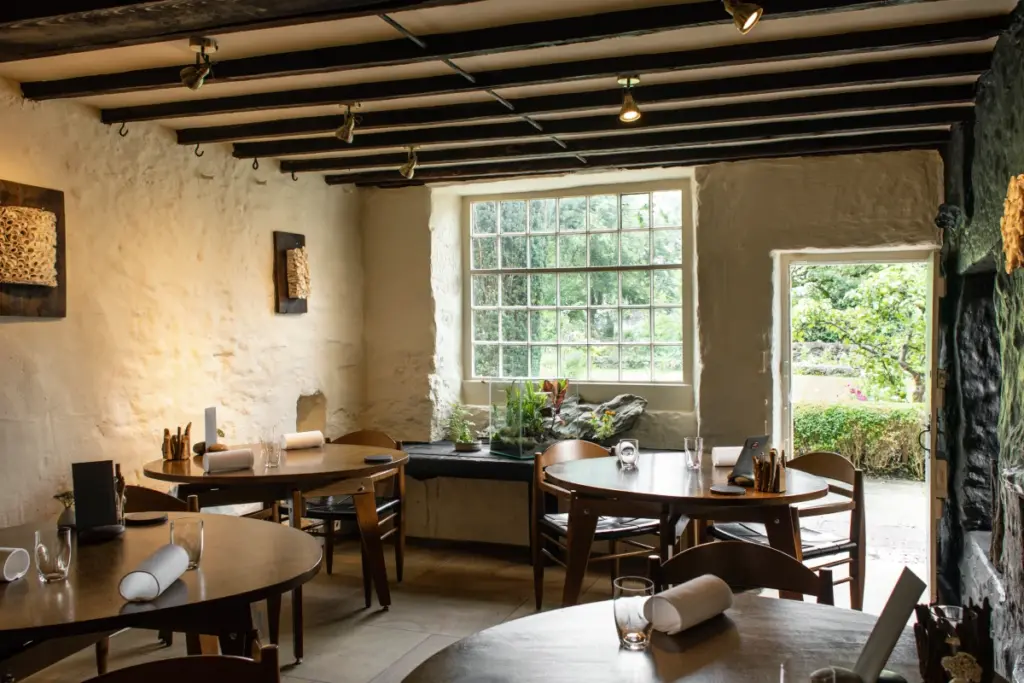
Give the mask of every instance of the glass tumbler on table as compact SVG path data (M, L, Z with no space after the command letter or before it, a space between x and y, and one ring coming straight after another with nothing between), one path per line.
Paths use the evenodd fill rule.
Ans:
M182 517L170 521L170 542L181 547L187 552L189 561L188 569L194 569L198 568L202 555L204 539L203 534L203 520L198 517Z
M46 531L36 531L34 537L34 549L35 565L40 577L44 582L49 583L65 580L68 575L72 557L71 528L65 527L54 530Z
M684 456L687 469L694 470L700 470L702 465L703 441L703 437L686 437L684 441Z
M642 577L627 577L617 578L613 583L613 607L615 620L621 646L629 650L643 650L648 647L653 627L644 614L644 605L654 592L654 582Z
M639 444L637 439L622 439L615 447L615 453L618 458L621 468L627 470L632 470L637 468L637 464L639 457Z
M280 439L272 435L261 437L260 441L261 451L264 461L265 468L275 468L279 467L281 458L281 448Z

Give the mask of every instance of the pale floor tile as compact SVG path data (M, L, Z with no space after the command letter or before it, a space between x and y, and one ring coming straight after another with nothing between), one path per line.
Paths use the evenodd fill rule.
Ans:
M459 639L452 637L437 635L430 635L412 650L399 659L374 679L370 683L399 683L424 661L439 651L459 641Z

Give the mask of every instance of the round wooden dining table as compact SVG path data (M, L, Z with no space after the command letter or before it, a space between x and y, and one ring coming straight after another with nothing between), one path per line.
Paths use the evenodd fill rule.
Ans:
M121 537L102 543L83 545L73 539L72 558L67 580L48 584L40 581L33 566L25 577L11 583L0 583L0 679L9 674L20 681L25 659L32 659L30 650L58 641L89 634L105 634L129 627L219 636L238 643L255 628L250 609L255 602L280 602L281 595L302 585L318 573L323 555L318 541L289 527L238 517L171 512L168 518L200 517L204 525L204 549L198 570L188 571L153 602L127 603L117 589L123 576L171 539L168 520L152 526L129 526ZM0 547L34 548L34 532L56 533L53 520L0 530Z
M256 458L253 469L210 474L204 473L201 456L185 460L156 460L144 464L145 477L179 484L178 498L196 494L202 507L243 503L267 503L290 499L293 503L292 526L300 529L305 496L351 495L371 577L381 606L387 608L391 601L376 504L375 481L408 462L408 456L404 451L368 446L329 443L319 448L282 451L279 467L267 467L260 445L237 446L233 448L251 448ZM293 591L293 647L296 659L301 660L303 656L302 603L301 587ZM368 463L366 457L388 455L391 461Z
M713 467L710 458L704 458L700 471L687 469L681 452L640 453L636 469L622 469L615 457L572 460L548 466L545 471L546 480L570 492L568 551L562 606L575 605L579 599L598 519L602 515L639 516L645 514L657 520L666 505L676 514L704 520L764 522L771 546L799 559L802 547L794 504L825 497L829 489L826 479L795 470L787 470L786 491L781 493L761 493L748 488L743 495L723 495L712 491L712 486L727 485L731 468Z
M814 670L829 666L852 668L876 620L872 615L823 605L740 594L726 613L674 636L655 632L647 652L620 650L611 601L574 606L517 619L480 632L450 646L430 657L404 679L404 683L576 683L583 680L589 683L728 683L806 683ZM913 637L905 630L886 667L914 683L921 681Z

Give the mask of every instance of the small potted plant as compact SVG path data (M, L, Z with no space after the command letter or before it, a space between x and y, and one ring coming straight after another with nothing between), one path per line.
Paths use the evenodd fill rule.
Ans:
M473 425L470 420L471 412L459 402L454 402L451 407L451 411L447 424L447 437L452 441L457 452L475 452L481 450L481 445L478 439L474 436Z

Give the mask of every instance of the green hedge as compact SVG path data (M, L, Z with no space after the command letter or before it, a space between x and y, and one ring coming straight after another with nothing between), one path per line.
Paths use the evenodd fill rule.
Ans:
M871 475L924 480L924 453L919 444L918 437L925 425L925 412L923 406L900 404L865 405L847 404L831 405L797 404L794 411L794 446L797 454L821 450L837 452L849 458L860 468Z

